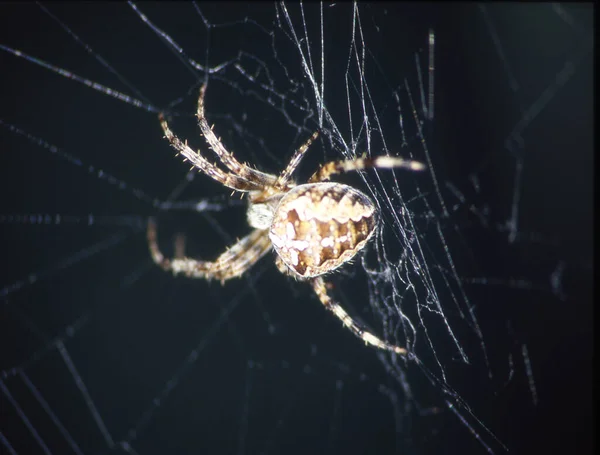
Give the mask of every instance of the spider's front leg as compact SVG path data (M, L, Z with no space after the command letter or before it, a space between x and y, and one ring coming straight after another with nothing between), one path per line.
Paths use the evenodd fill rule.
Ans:
M290 161L286 167L281 173L278 178L274 186L280 188L284 187L289 181L292 175L307 151L310 146L313 142L319 135L319 131L317 129L307 140L302 146L298 148L292 157Z
M407 160L399 157L383 156L372 158L359 158L352 160L347 160L331 161L325 164L311 176L308 183L315 183L329 180L332 175L337 174L372 168L387 169L402 168L414 171L420 171L425 169L425 165L417 161Z
M149 248L153 261L162 268L175 274L182 274L191 278L217 279L223 282L229 279L241 276L246 271L271 249L271 244L266 231L256 229L229 248L213 262L199 260L183 257L183 237L179 237L176 246L176 253L175 258L171 259L165 257L160 250L157 240L157 229L155 220L150 217L147 227L147 239Z

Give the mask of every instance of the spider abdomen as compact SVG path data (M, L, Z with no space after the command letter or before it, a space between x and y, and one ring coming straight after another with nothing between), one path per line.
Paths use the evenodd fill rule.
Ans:
M360 191L348 185L327 182L300 185L293 188L283 196L276 209L270 229L269 236L277 253L287 267L301 277L308 278L324 274L337 268L354 257L366 244L373 234L377 220L377 210L371 199Z

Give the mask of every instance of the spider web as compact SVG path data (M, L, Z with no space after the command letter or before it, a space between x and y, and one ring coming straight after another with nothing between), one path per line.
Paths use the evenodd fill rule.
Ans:
M3 453L440 453L475 453L591 451L591 319L592 9L584 5L516 5L462 6L371 4L156 4L22 4L1 5L2 129L0 235L3 256L0 388L0 446ZM208 82L206 112L225 145L239 160L276 174L316 128L322 132L298 170L297 181L304 181L321 163L333 159L390 154L425 162L427 172L376 170L338 177L372 195L382 212L382 228L364 255L328 279L334 299L375 333L411 351L408 359L367 348L322 307L308 285L280 275L269 255L239 280L221 284L171 277L151 262L144 235L147 216L157 216L162 247L171 254L173 235L184 233L189 255L210 259L247 232L243 202L175 158L160 130L156 113L167 111L173 131L195 148L206 150L194 118L199 85Z

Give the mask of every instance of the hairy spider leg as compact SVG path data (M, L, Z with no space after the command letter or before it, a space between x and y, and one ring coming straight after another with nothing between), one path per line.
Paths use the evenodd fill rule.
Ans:
M204 100L206 89L206 85L202 85L200 89L197 112L197 116L198 123L204 137L212 150L218 157L223 164L234 174L248 181L256 183L262 186L272 186L276 180L276 176L262 172L255 169L246 164L240 163L222 144L220 140L214 133L212 129L209 125L205 117L204 106Z
M367 344L383 350L390 351L403 356L407 356L408 352L406 348L401 347L387 343L371 333L362 328L342 307L329 296L325 282L322 277L317 277L311 280L313 288L318 297L327 310L331 311L334 315L342 321L342 323Z
M214 262L204 261L179 256L183 254L181 245L174 259L165 258L158 245L156 221L149 217L147 228L147 239L151 255L154 262L166 271L170 271L174 274L182 274L188 277L195 278L216 279L224 282L229 279L241 276L247 270L251 267L270 250L272 246L266 231L254 230L229 248L217 258Z
M345 160L333 161L326 163L312 175L308 182L311 183L316 183L329 180L331 175L365 169L372 168L384 168L388 169L397 168L403 168L414 171L425 170L425 165L417 161L407 160L398 157L382 156L374 158L359 158L352 160Z
M301 147L297 149L286 167L277 179L275 186L279 188L283 188L287 184L291 177L291 176L299 164L303 157L306 152L314 140L318 137L319 133L318 131L315 131Z
M161 112L159 119L166 138L168 139L171 145L175 149L202 172L215 180L225 186L240 192L246 192L254 190L261 190L263 185L254 181L250 181L231 173L226 173L215 165L204 158L200 153L193 150L185 143L180 140L170 129L164 116Z

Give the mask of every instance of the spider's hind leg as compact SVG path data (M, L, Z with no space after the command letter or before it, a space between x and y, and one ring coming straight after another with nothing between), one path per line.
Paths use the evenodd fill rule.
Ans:
M356 336L360 338L366 343L377 348L393 352L405 356L409 354L406 348L390 344L364 329L336 302L329 296L326 283L320 276L312 280L313 289L326 309L330 311L343 322L344 326L350 329Z

